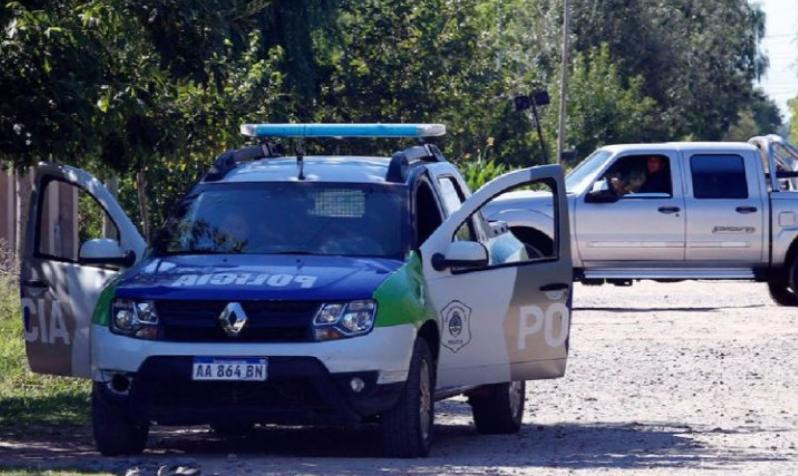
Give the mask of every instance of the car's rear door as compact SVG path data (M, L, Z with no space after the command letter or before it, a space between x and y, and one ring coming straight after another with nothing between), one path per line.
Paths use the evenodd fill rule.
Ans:
M20 287L25 343L30 369L38 373L83 377L90 377L89 332L92 314L100 292L110 279L119 273L119 268L82 262L79 256L80 245L89 239L112 238L118 241L122 250L133 253L138 260L143 254L147 244L112 195L101 182L82 170L54 163L42 163L35 170L34 186L31 195L25 245L21 263Z
M420 247L428 298L437 313L441 342L438 369L438 389L446 388L560 376L564 373L570 322L570 298L572 287L572 267L569 243L568 219L562 171L559 166L543 166L508 173L490 182L465 200ZM487 224L482 218L480 211L484 205L503 193L522 186L550 189L554 205L555 251L553 255L528 259L521 243L499 223ZM488 250L490 258L488 265L478 267L437 269L433 264L434 256L444 254L453 241L480 240ZM477 223L484 230L477 234L469 233L466 228Z
M689 211L687 218L686 234L687 238L686 257L689 264L723 264L727 266L751 268L761 264L767 260L766 236L768 204L765 199L767 193L755 151L725 150L719 148L711 151L683 151L687 169L685 173L688 185Z

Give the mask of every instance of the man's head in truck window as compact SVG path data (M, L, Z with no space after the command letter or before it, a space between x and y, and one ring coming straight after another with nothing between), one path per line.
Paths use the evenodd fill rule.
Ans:
M649 156L646 161L646 179L637 191L639 193L660 193L671 194L671 181L666 158L659 156Z

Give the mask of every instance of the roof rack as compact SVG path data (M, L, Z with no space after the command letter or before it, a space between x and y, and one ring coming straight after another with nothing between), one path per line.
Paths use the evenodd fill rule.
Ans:
M442 124L383 124L379 123L365 124L321 124L317 123L301 124L244 124L240 126L240 130L243 135L251 137L326 137L333 138L356 137L389 138L416 137L429 137L446 135L446 126Z
M227 151L216 158L213 163L210 169L203 178L203 181L218 181L225 177L226 174L237 166L240 162L249 161L265 158L274 158L282 156L282 147L270 141L263 141L261 144Z
M386 176L386 181L402 183L407 179L407 173L412 162L445 162L446 160L438 147L433 144L424 144L410 147L401 151L394 153L391 159Z

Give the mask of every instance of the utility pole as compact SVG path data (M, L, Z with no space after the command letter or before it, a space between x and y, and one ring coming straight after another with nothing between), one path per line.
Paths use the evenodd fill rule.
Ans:
M567 102L566 98L569 55L569 43L570 21L569 0L563 0L563 21L562 54L561 74L560 83L559 112L558 137L557 152L557 163L561 163L565 145L566 125L566 110Z

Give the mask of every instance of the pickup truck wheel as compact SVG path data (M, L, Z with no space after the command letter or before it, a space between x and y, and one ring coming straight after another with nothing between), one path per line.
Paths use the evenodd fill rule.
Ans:
M513 235L524 244L527 254L529 259L536 259L549 256L553 256L553 250L554 244L551 238L537 230L532 228L520 226L510 227L510 229Z
M381 428L384 454L388 457L396 457L407 458L424 457L429 454L434 417L434 403L435 371L434 358L427 342L419 337L415 343L407 381L398 402L394 407L381 415Z
M134 421L122 407L111 402L102 394L104 390L98 386L102 383L94 383L92 391L91 404L91 417L95 442L98 451L105 456L134 455L141 454L146 445L149 429L149 424Z
M798 297L789 287L786 281L780 280L768 281L768 287L772 300L781 306L794 306L798 305Z
M780 305L787 306L798 306L798 295L795 290L798 290L798 257L794 257L792 262L785 266L784 273L768 282L768 286L772 299Z
M517 433L520 429L522 424L526 392L524 380L515 382L498 384L481 387L469 395L469 403L472 407L472 411L477 432L484 434L508 434Z

